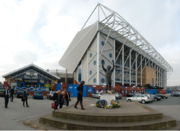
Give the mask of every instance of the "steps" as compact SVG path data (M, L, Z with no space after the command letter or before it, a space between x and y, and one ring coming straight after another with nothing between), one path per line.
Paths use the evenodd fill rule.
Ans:
M52 114L48 114L50 115L46 115L40 118L39 121L42 124L46 124L51 126L56 127L63 129L70 130L153 130L166 129L171 127L176 126L176 120L173 119L167 116L163 116L163 118L159 120L148 121L138 122L132 122L114 123L92 123L84 121L80 121L60 118L54 117L53 118Z
M170 117L166 116L159 112L151 108L137 102L132 103L134 102L129 103L125 102L121 102L122 107L121 107L117 109L110 109L110 110L94 107L88 107L88 105L93 102L84 102L83 104L85 105L87 110L82 110L73 108L74 105L60 109L56 111L53 111L51 114L43 116L39 118L39 123L44 124L61 129L72 130L154 130L165 129L176 126L176 120L175 120Z

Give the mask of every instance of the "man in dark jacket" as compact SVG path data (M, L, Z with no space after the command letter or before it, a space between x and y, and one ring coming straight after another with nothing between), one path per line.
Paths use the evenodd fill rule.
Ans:
M27 100L28 102L27 98L28 100L28 95L27 88L26 88L23 94L23 105L25 108L24 103L26 100L26 106L29 107L28 104Z
M56 108L53 110L57 110L58 106L58 93L56 91L53 95L53 99L55 104L56 104ZM59 90L58 92L60 92Z
M64 103L64 94L65 92L63 90L62 92L59 96L58 99L58 103L59 101L60 107L58 108L62 108Z
M4 92L5 105L5 108L8 108L8 105L7 107L9 100L9 94L10 96L9 86L7 86Z
M10 95L11 102L13 102L14 89L14 85L10 91L11 94Z
M78 103L80 102L81 108L81 110L85 110L83 107L82 101L84 100L82 99L83 93L83 87L85 83L84 81L81 81L81 83L77 88L78 92L77 97L77 102L75 104L74 108L77 108Z
M67 106L69 105L70 97L70 92L67 92L65 96L65 100L67 101L66 107Z

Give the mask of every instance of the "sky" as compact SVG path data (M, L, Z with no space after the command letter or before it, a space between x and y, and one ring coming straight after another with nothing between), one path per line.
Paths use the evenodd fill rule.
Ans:
M55 70L57 69L61 70L65 69L58 64L58 63L65 51L78 31L80 31L89 16L98 3L100 3L115 11L120 15L138 31L164 58L173 68L173 72L168 81L167 86L173 86L180 85L180 69L179 71L180 63L180 1L178 0L7 0L0 0L0 81L4 81L3 75L26 65L33 63L45 69ZM91 22L96 22L97 18L92 18L92 21L88 24L92 24Z

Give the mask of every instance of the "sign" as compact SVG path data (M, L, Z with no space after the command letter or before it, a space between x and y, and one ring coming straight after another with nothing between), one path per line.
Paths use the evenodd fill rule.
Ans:
M40 80L40 83L44 83L44 80Z
M26 75L29 76L37 76L38 74L39 73L30 72L26 72Z
M107 104L111 104L111 100L116 100L115 94L103 94L100 96L100 100L106 100L107 102Z
M17 83L15 82L11 82L11 87L16 86L17 86Z
M26 72L26 75L30 75L30 72Z
M88 92L92 92L92 87L88 87Z

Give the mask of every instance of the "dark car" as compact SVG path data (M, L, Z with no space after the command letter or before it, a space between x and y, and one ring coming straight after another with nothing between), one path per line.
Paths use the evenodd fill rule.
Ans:
M5 89L4 88L0 88L0 96L4 96L4 93Z
M163 99L167 99L168 97L164 95L160 94L156 94L156 95L161 97Z
M18 90L17 93L17 98L22 98L23 96L24 91L20 90Z
M161 100L161 97L157 95L151 95L154 97L154 101L157 101Z
M180 95L180 93L178 92L172 92L171 96L175 97L179 97Z

